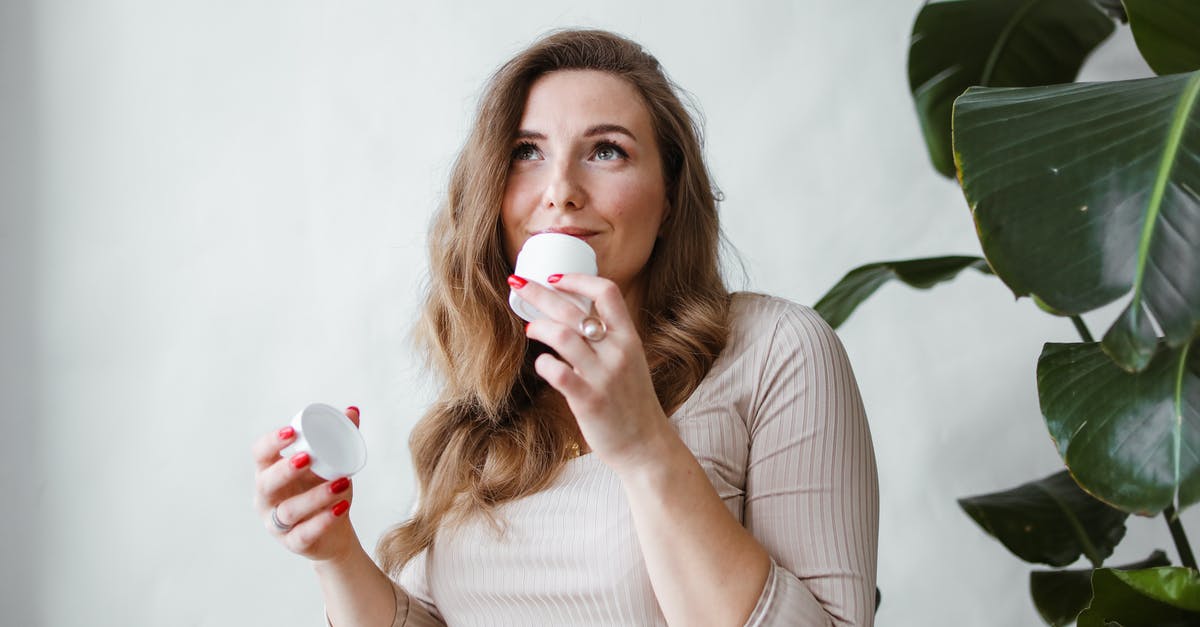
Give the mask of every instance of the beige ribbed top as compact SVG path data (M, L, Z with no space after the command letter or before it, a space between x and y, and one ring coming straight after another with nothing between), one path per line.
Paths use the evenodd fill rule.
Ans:
M730 340L703 383L669 419L704 469L730 511L772 555L773 569L748 625L873 625L878 527L878 484L873 448L861 398L844 349L831 328L811 309L774 297L743 293L733 296ZM440 531L434 544L407 564L399 579L395 626L666 625L648 577L623 489L615 474L590 454L568 461L562 475L546 490L501 506L498 512L509 522L506 536L498 537L485 520L475 520L451 532Z

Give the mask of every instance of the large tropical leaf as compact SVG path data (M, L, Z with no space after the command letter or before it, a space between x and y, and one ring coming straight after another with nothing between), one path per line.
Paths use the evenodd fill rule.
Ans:
M1104 627L1114 621L1125 627L1194 627L1200 624L1200 577L1194 569L1177 567L1160 567L1133 571L1125 571L1113 569L1097 569L1093 575L1093 601L1078 617L1078 627Z
M1200 68L1200 3L1196 0L1125 0L1131 29L1140 52L1152 69L1160 75L1194 71Z
M971 88L955 104L955 148L964 189L988 263L1017 296L1034 294L1055 310L1072 314L1089 311L1131 293L1129 305L1104 337L1104 350L1126 370L1139 370L1147 365L1159 338L1149 316L1157 322L1171 347L1185 346L1200 329L1200 82L1200 72L1129 81L1014 89Z
M1179 511L1200 499L1200 339L1180 349L1161 348L1146 369L1139 373L1129 373L1115 366L1096 343L1046 344L1038 361L1037 374L1039 400L1049 431L1063 459L1078 483L1094 496L1122 510L1145 515L1155 514L1175 502Z
M831 327L837 328L852 314L855 309L885 283L894 279L902 281L912 287L926 289L941 282L953 279L962 269L973 268L985 274L992 274L983 258L970 256L948 256L943 257L881 262L864 265L850 271L813 306Z
M1073 81L1087 55L1114 31L1114 23L1089 0L930 0L923 6L914 23L908 60L909 82L930 156L936 169L949 178L955 174L951 143L951 112L954 99L970 86L1034 86Z
M1088 606L1092 599L1092 578L1095 568L1048 571L1033 571L1030 575L1030 592L1036 608L1045 622L1054 627L1066 626L1075 621L1079 613ZM1120 570L1136 570L1169 565L1166 555L1162 550L1156 550L1147 559L1140 562L1116 567Z
M1097 500L1080 488L1065 470L1037 481L1033 481L1007 491L959 499L960 506L988 533L997 539L1016 555L1025 561L1065 567L1076 561L1082 553L1096 567L1101 566L1125 533L1125 521L1128 515Z
M1098 6L1112 17L1126 23L1128 22L1128 17L1124 6L1120 0L1093 0Z

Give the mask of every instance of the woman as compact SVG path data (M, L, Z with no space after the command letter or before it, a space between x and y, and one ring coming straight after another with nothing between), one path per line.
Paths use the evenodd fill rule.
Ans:
M633 42L603 31L565 31L546 37L501 67L490 83L431 233L431 277L419 333L443 386L439 399L414 429L410 442L419 481L419 501L412 518L385 534L378 546L380 568L362 548L348 519L350 481L324 482L307 470L308 458L278 459L294 435L286 428L257 442L257 506L269 529L290 549L313 560L332 625L872 625L878 512L876 467L864 411L848 360L833 331L810 309L768 296L728 293L719 274L717 212L696 128L655 59ZM546 230L583 238L596 251L599 277L571 274L548 278L557 289L593 300L590 313L529 278L510 275L523 241ZM510 289L548 316L526 325L508 310Z

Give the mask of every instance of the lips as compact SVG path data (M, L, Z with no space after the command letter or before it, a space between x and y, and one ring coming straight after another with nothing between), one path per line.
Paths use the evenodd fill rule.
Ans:
M562 226L564 227L551 227L537 231L533 234L550 233L559 233L576 237L582 239L586 239L597 234L597 231L575 227Z

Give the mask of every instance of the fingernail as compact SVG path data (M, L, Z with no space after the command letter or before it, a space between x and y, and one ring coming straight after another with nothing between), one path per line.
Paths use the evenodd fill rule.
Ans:
M547 283L556 283L564 276L561 274L551 274L547 279Z
M355 413L361 416L361 412L357 406L350 406L346 408L348 409L346 410L354 410Z
M349 509L350 505L348 501L344 500L341 500L332 507L332 512L335 517L339 517L345 513Z
M526 280L518 276L514 275L510 275L507 280L508 284L515 289L519 289L523 287L527 284Z
M278 431L278 436L280 440L286 440L290 439L295 436L295 432L294 427L288 426L283 428Z
M350 482L348 478L342 477L332 482L329 487L332 494L339 494L349 488Z
M297 469L301 469L307 466L310 462L310 458L309 454L305 452L301 452L291 458L290 462L293 467Z

